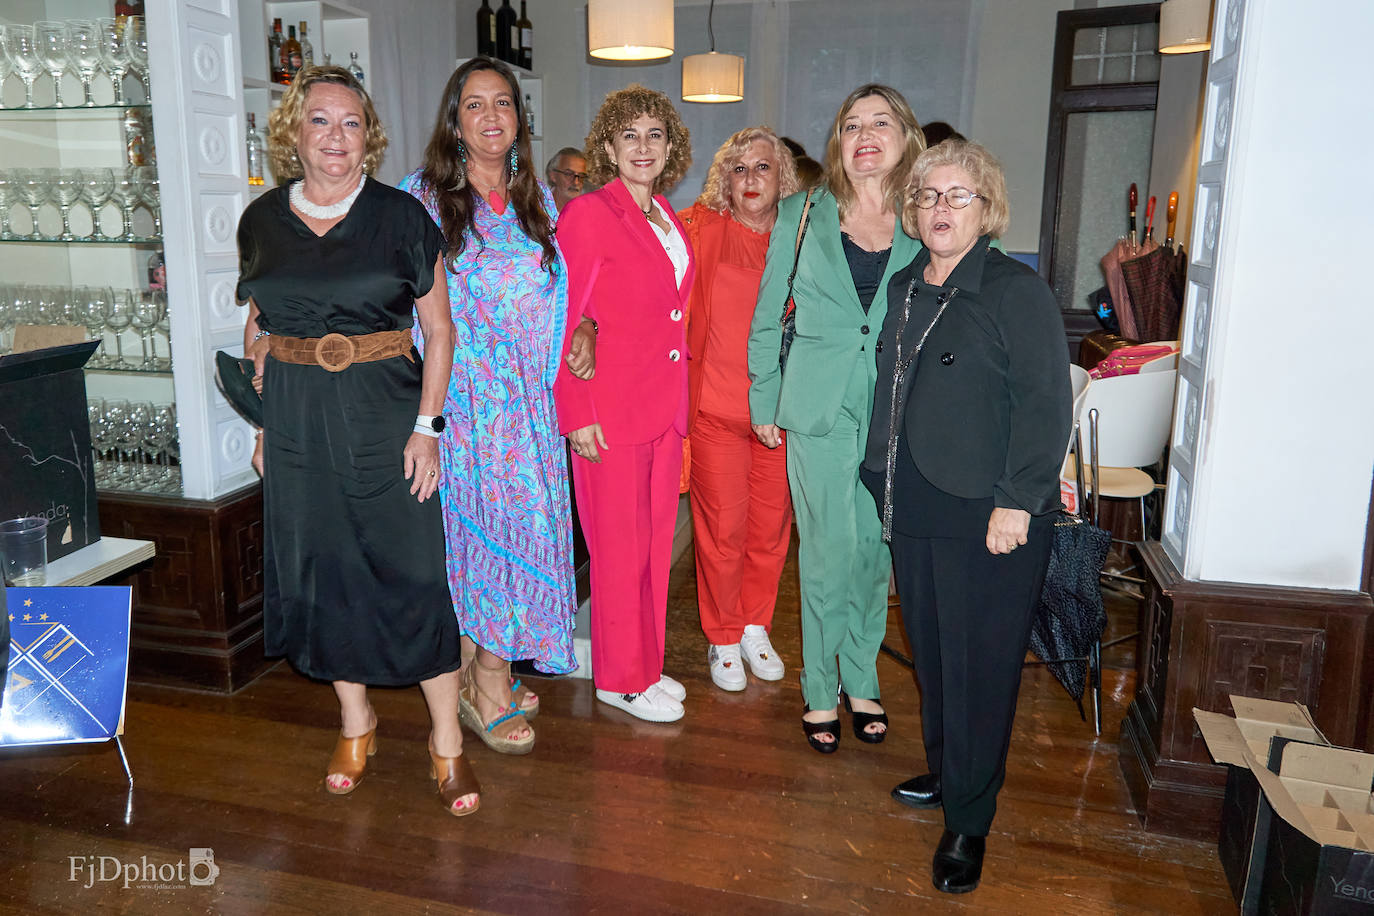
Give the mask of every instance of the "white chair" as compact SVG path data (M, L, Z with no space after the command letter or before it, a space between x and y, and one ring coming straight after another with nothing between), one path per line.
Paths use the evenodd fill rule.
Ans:
M1086 483L1093 497L1093 520L1097 522L1100 497L1137 499L1140 505L1142 534L1145 530L1144 498L1158 487L1153 478L1140 469L1158 463L1169 439L1177 371L1174 367L1095 380L1087 390L1083 406L1089 418L1089 467L1085 468Z

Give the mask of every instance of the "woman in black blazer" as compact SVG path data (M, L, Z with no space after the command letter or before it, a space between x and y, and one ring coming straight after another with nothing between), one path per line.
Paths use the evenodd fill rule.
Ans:
M1031 619L1047 566L1054 513L1060 507L1058 475L1071 421L1071 391L1063 323L1051 289L1033 271L989 246L1009 222L1001 165L981 145L952 139L924 152L915 163L902 213L903 227L925 247L888 285L888 309L877 349L878 380L863 473L882 514L884 537L890 541L903 615L920 679L923 735L929 772L895 787L893 797L915 808L944 807L945 831L933 860L933 882L942 892L961 893L976 888L1005 762Z

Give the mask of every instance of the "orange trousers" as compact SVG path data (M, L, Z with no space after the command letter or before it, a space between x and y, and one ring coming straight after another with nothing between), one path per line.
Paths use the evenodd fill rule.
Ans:
M781 575L789 545L792 515L784 446L771 450L757 440L747 419L732 420L699 412L691 432L690 504L693 518L700 622L709 643L717 646L738 643L746 625L760 625L770 629Z

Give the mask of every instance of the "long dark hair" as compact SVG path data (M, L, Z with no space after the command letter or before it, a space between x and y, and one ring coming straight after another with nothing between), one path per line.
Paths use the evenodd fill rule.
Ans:
M447 246L446 253L450 266L456 268L458 257L466 247L469 233L473 233L476 192L467 180L459 143L461 102L466 80L475 72L489 70L501 76L508 85L513 99L518 124L516 141L518 170L508 189L520 226L527 236L538 242L542 248L541 266L552 272L556 257L551 220L544 208L537 177L531 157L530 140L522 98L514 74L506 64L488 57L477 57L466 62L453 73L445 86L432 135L426 148L420 177L425 190L434 200Z

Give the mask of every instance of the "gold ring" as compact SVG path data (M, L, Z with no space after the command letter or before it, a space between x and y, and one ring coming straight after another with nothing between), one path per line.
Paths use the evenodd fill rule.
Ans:
M435 471L431 469L428 473L428 476L433 477L435 476Z

